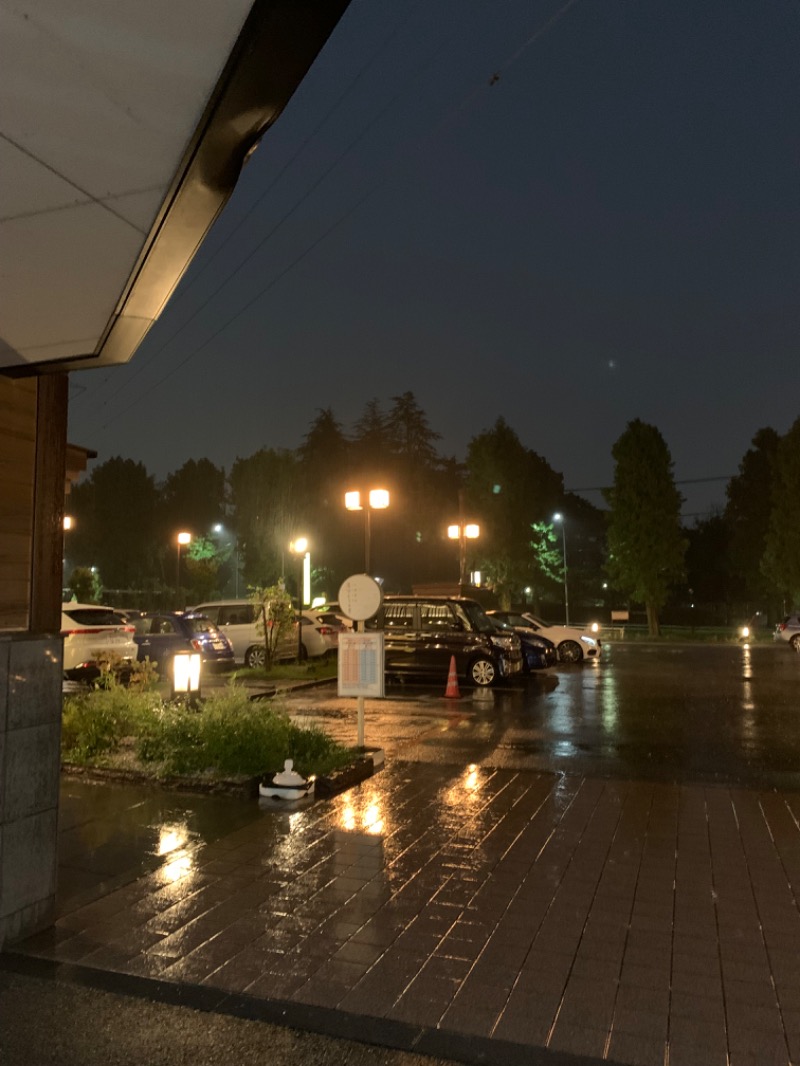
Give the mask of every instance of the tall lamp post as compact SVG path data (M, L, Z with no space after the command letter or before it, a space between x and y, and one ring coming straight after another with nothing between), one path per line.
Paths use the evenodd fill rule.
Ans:
M297 555L300 561L297 591L298 601L298 641L297 652L298 662L302 661L302 614L304 601L308 598L305 579L307 570L310 576L310 555L308 551L309 543L307 537L300 537L290 542L289 549L292 553Z
M345 493L345 508L354 511L364 511L365 519L365 573L369 574L370 570L371 535L371 521L370 516L372 510L380 510L388 508L390 500L388 489L369 489L368 493L363 494L359 491L349 491Z
M564 577L565 622L568 626L569 622L568 580L566 547L565 520L562 514L557 512L553 516L553 521L561 524L562 536L562 550Z
M448 525L447 532L448 538L459 541L459 586L466 585L467 569L467 539L478 539L480 532L479 524L472 523Z
M191 542L191 533L184 531L180 531L177 535L176 541L177 545L176 570L176 591L178 602L180 602L181 557L181 550L182 546L187 545Z

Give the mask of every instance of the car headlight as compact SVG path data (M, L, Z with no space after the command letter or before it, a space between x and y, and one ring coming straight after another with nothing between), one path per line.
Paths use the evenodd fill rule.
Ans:
M600 628L598 623L594 622L595 623L592 623L590 628L591 628L592 633L596 633L599 632L599 628Z

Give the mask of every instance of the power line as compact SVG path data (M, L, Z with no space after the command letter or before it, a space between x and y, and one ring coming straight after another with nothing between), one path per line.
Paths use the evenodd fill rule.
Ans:
M675 480L674 484L678 485L708 483L714 482L729 481L736 475L721 476ZM594 487L571 488L565 489L565 492L577 493L586 492L604 492L613 490L613 486L596 486Z
M121 417L202 351L276 284L336 229L349 218L369 199L385 186L395 173L395 167L390 167L382 178L297 256L274 276L249 300L194 350L118 413L115 418ZM234 271L214 290L209 299L217 295L300 205L344 157L394 104L405 90L401 90L371 121L304 195L278 222ZM500 69L504 71L520 58L526 49L536 42L563 17L579 0L568 1L526 40ZM416 151L449 121L466 108L479 93L484 91L487 85L483 82L473 90L415 145ZM455 34L451 35L421 67L429 66ZM168 343L200 312L198 310L164 343ZM108 398L107 403L127 385L129 381ZM107 422L99 428L106 429L111 422ZM490 85L497 81L493 75Z

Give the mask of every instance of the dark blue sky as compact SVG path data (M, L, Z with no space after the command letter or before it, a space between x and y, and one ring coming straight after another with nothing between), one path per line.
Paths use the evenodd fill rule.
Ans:
M756 429L768 424L783 433L800 413L800 213L798 173L800 166L800 4L795 0L457 0L355 0L290 104L249 163L236 192L163 316L128 367L73 374L70 440L99 451L98 462L117 454L141 460L159 477L200 456L224 466L263 447L298 447L318 408L330 407L348 430L369 401L412 391L441 437L441 452L463 459L469 439L503 415L522 440L564 474L569 489L608 484L614 472L610 448L632 418L658 425L671 450L678 480L733 475ZM689 515L724 502L724 481L682 486Z

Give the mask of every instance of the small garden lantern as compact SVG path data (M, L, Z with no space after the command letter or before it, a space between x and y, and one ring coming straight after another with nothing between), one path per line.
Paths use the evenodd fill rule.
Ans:
M200 698L201 653L197 652L190 652L177 652L174 656L173 661L172 698L185 697L190 701Z

